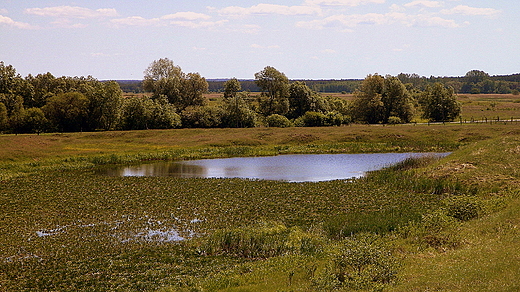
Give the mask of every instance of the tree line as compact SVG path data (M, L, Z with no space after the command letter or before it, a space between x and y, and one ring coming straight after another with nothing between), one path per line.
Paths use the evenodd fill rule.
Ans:
M209 83L198 73L185 73L168 58L153 61L145 71L141 85L146 94L123 97L121 86L116 81L103 82L91 77L56 77L49 73L23 77L16 73L15 68L0 61L0 131L4 133L28 133L112 130L162 129L181 128L246 127L266 126L273 127L308 126L337 126L354 122L392 124L409 122L418 114L430 121L452 121L460 114L460 105L456 100L454 88L446 86L440 82L428 84L421 89L403 83L399 76L383 76L376 74L367 76L354 91L354 98L351 102L339 97L322 96L304 81L290 81L285 74L269 66L254 74L254 85L261 91L259 95L252 96L249 89L243 89L243 83L234 78L222 82L222 101L210 104L205 96L209 89ZM314 84L324 84L318 81Z

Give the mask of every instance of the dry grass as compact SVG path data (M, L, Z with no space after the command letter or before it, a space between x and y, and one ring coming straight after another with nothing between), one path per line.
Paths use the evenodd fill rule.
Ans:
M0 135L0 162L38 160L56 156L61 157L84 155L99 155L117 153L130 153L163 151L188 148L239 146L261 147L311 145L334 144L338 151L349 152L365 152L367 151L351 150L347 146L353 143L386 143L386 145L396 145L394 151L400 152L417 149L420 145L433 146L445 143L468 143L502 135L516 131L518 124L495 124L491 125L475 124L459 125L455 123L445 125L416 125L380 126L357 125L337 127L307 128L261 128L239 129L185 129L163 130L123 131L53 134L31 135Z

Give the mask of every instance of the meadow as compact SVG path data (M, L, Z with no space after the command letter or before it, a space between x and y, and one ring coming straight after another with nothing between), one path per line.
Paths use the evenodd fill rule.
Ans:
M316 128L190 129L0 136L0 246L0 291L226 291L351 291L518 291L520 222L520 129L515 122L497 122L492 124L400 125L391 126L369 125ZM138 163L144 161L287 154L293 153L454 152L443 159L413 159L355 180L303 183L233 179L186 179L166 177L108 177L97 174L94 170L105 165ZM488 101L476 99L467 104L486 107ZM514 106L513 102L494 106L496 111Z

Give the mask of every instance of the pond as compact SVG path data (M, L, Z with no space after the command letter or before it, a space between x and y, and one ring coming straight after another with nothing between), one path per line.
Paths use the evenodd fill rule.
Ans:
M430 155L442 157L450 153L379 153L377 154L303 154L262 157L244 157L165 162L159 162L134 166L124 166L100 170L102 174L112 176L168 176L184 178L236 178L285 181L292 182L312 182L347 179L360 177L369 171L377 170L390 165L395 164L411 157L418 157Z

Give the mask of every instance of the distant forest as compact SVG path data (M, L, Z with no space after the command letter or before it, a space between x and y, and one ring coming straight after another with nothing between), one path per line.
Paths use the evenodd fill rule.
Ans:
M454 88L455 93L466 94L506 94L515 92L520 90L520 74L502 75L491 76L486 72L477 70L473 70L461 77L427 77L416 74L410 74L402 73L397 76L401 82L407 86L409 90L413 89L421 91L425 89L428 85L432 85L439 82L443 84ZM364 79L342 79L340 80L291 80L294 81L303 81L311 90L322 93L352 93L358 89ZM141 80L117 80L123 92L132 93L142 93L144 92ZM229 79L207 79L209 91L214 93L223 92L225 82ZM239 80L242 90L252 92L260 92L261 90L256 84L254 79Z

